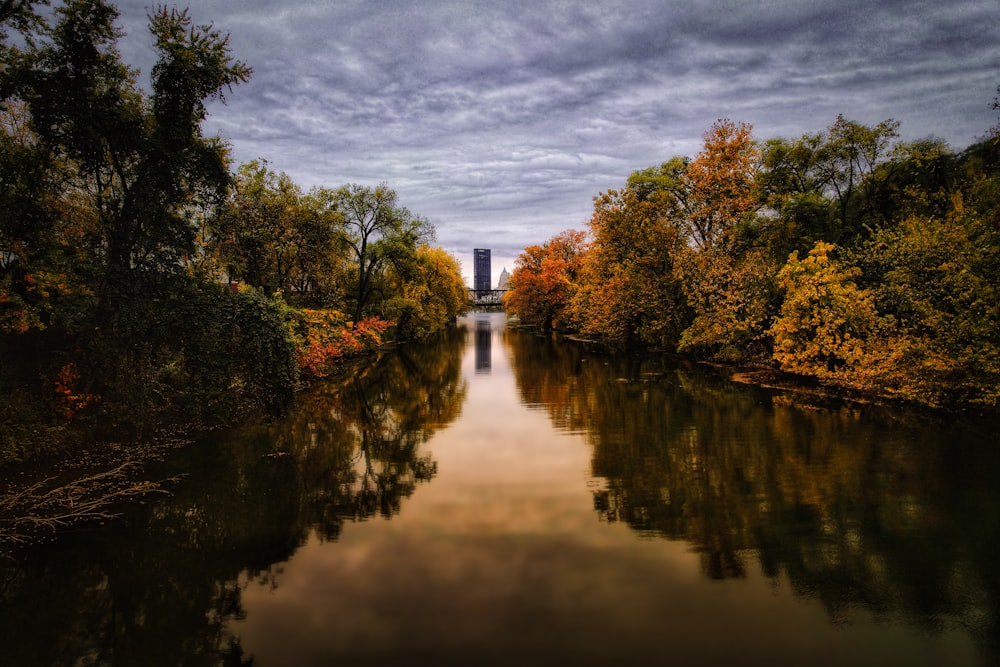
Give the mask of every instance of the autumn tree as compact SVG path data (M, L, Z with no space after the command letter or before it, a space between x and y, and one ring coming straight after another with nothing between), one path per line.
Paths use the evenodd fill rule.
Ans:
M755 177L761 160L761 152L752 135L752 125L720 118L704 135L703 149L693 158L677 156L658 166L634 172L628 178L627 185L639 202L654 202L661 211L668 211L693 247L703 250L721 243L741 221L760 206Z
M540 327L545 330L564 329L570 326L568 307L576 288L577 276L581 267L581 261L587 250L586 233L574 230L567 230L553 237L540 246L536 245L525 248L515 261L515 268L510 277L509 290L504 296L504 307L525 323Z
M581 284L573 305L582 331L610 339L676 348L685 341L682 333L691 325L693 316L702 318L703 333L687 339L704 344L710 323L723 303L718 292L729 293L733 289L709 278L731 276L732 270L708 271L732 263L737 227L758 207L754 179L760 156L749 125L719 119L704 136L704 148L694 159L675 157L661 165L632 173L623 191L611 191L596 198L590 228L595 242L582 271ZM747 319L745 313L733 317Z
M674 200L649 191L644 197L631 187L618 191L609 191L596 198L590 225L592 246L580 270L580 285L573 302L574 315L581 331L599 337L624 343L674 347L688 320L688 313L675 263L686 244L683 227L674 215Z
M774 340L774 357L783 370L826 378L862 363L865 358L865 344L877 325L877 314L870 292L859 289L854 281L861 272L856 268L843 266L831 256L837 247L818 241L807 257L801 259L794 252L778 275L778 282L785 295L781 310L771 329Z
M976 404L995 405L1000 401L1000 333L995 323L1000 319L1000 290L996 278L1000 265L1000 235L994 216L967 204L962 193L954 193L948 213L942 217L912 216L889 228L879 230L855 255L858 263L865 267L875 303L886 322L879 345L870 351L863 374L859 373L856 381L880 392L934 405ZM988 180L976 185L981 189Z
M751 361L758 362L767 361L770 356L770 341L768 329L780 303L776 274L780 266L765 249L751 246L739 253L726 252L723 248L712 248L698 252L685 252L678 259L679 272L683 275L686 303L692 314L689 326L681 334L677 349L687 354L730 362Z
M685 206L686 220L694 244L702 250L717 244L748 214L758 207L754 177L760 161L760 151L752 136L752 127L746 123L720 119L705 133L703 150L691 161L684 173L684 180L687 186L687 196Z
M465 310L467 297L460 266L457 260L441 248L434 248L424 244L417 249L414 265L404 274L394 272L390 278L393 296L386 305L390 316L396 323L396 334L401 339L408 340L424 338L454 322L457 316Z
M761 196L756 178L761 159L761 152L749 124L720 119L705 133L703 148L682 173L687 195L679 212L688 234L689 243L675 251L674 270L684 287L684 300L692 315L678 342L678 350L690 353L729 360L738 360L766 355L765 334L774 304L773 276L776 268L756 241Z

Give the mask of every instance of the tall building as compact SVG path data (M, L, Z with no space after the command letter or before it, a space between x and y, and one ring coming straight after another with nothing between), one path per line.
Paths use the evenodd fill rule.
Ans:
M497 290L505 290L509 289L509 275L505 267L504 267L500 275L497 286Z
M491 253L490 249L474 249L474 281L473 288L477 291L487 291L491 290Z

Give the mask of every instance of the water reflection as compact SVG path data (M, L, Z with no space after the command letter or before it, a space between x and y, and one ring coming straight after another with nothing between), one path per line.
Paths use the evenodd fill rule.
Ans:
M286 421L249 427L198 446L163 467L161 475L186 474L167 499L148 508L136 508L124 521L104 531L69 535L56 545L37 549L20 565L0 563L0 625L4 639L4 665L114 664L119 665L181 665L252 664L238 638L227 631L227 625L246 616L242 599L249 582L274 586L282 565L307 539L336 540L347 523L399 513L404 499L437 474L436 463L420 446L459 415L467 388L461 373L464 333L452 330L429 347L402 349L377 362L359 364L344 381L332 383L306 398Z
M1000 463L993 424L979 422L973 430L943 419L840 405L818 409L797 405L787 396L731 385L712 373L653 358L614 358L590 352L584 346L561 344L512 330L505 338L524 403L545 406L553 424L562 429L585 432L592 447L591 473L601 482L593 494L594 508L603 521L623 522L641 534L688 542L700 555L703 574L712 579L743 578L752 568L775 580L786 576L797 595L821 601L835 623L847 622L855 609L865 609L883 620L900 620L930 633L961 626L977 637L988 654L998 658L996 638L1000 636L1000 583L995 562L1000 553L1000 502L994 475Z
M474 315L431 345L403 349L356 366L345 379L312 392L286 421L225 433L163 466L162 476L187 473L171 495L104 531L71 535L0 575L0 616L6 665L116 664L254 665L368 664L662 664L971 665L996 663L1000 502L991 477L998 463L991 430L912 420L909 415L839 407L807 409L772 394L731 385L716 375L647 358L610 358L586 348L503 328L503 314Z
M490 318L485 316L475 318L475 369L477 373L490 374L492 366L492 339L493 335Z

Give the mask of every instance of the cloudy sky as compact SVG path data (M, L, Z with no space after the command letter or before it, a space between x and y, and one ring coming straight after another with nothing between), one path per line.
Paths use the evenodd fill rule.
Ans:
M190 0L193 18L230 34L233 55L253 67L254 77L212 108L207 130L227 138L239 163L262 157L304 187L387 183L398 192L401 204L435 224L438 244L457 257L470 283L473 247L492 248L494 277L527 245L538 244L567 228L585 229L596 194L622 186L629 172L700 150L702 135L718 117L750 122L758 139L795 136L828 128L838 114L869 125L891 117L901 122L902 140L938 137L959 151L983 136L999 117L990 107L1000 81L1000 3L996 0L404 0ZM153 56L145 26L149 0L118 0L126 36L120 47L127 61L148 73Z

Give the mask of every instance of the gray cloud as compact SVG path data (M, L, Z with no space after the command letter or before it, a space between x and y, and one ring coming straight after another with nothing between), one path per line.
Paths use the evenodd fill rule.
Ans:
M595 194L622 186L630 171L699 151L702 133L721 116L751 122L760 139L821 131L839 114L871 124L891 117L901 121L904 140L936 135L960 150L980 137L996 119L989 107L1000 79L1000 9L995 0L920 1L814 0L607 1L529 0L506 2L462 0L392 1L200 0L191 10L194 19L230 33L233 54L255 68L254 79L232 91L227 105L213 104L207 128L228 138L239 162L262 157L304 186L387 182L399 192L401 203L436 224L439 243L470 267L472 247L493 247L495 274L526 245L541 243L566 228L585 228ZM122 23L130 35L121 49L127 59L147 72L154 59L145 30L146 0L121 0Z

